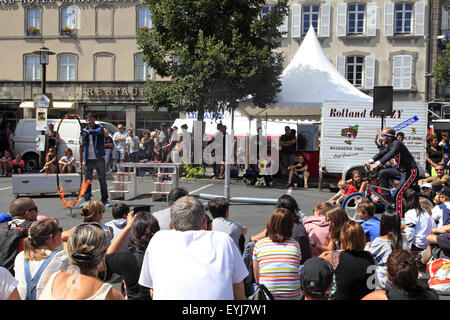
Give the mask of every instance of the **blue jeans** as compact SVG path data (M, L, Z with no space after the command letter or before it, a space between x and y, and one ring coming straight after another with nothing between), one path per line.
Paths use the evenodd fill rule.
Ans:
M102 157L101 159L87 159L84 168L85 180L92 180L93 176L93 170L95 169L97 174L100 185L101 193L101 199L104 203L108 198L108 194L106 181L105 166L105 161ZM91 195L92 183L87 188L86 192L84 194L84 199L89 202Z

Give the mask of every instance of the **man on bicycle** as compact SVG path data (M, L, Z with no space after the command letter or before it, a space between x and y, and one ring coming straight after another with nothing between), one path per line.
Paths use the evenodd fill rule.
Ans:
M370 165L371 172L377 168L383 167L385 163L392 159L394 159L397 165L396 167L386 168L381 168L378 174L380 186L386 188L390 188L389 181L390 179L394 179L398 176L400 176L400 181L397 186L395 195L395 199L391 199L390 191L382 190L383 197L387 200L395 201L397 212L402 216L402 194L414 181L418 174L418 167L413 157L404 144L396 138L394 128L384 128L380 135L385 147L378 152L371 160L364 162L364 165Z

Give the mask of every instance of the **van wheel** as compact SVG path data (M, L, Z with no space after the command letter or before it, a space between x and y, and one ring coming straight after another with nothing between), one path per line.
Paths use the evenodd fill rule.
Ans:
M39 159L38 155L34 154L29 154L24 157L25 167L26 171L31 172L37 170L39 167Z

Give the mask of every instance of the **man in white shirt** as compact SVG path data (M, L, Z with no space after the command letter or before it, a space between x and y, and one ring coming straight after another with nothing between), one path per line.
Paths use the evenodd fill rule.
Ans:
M244 289L243 279L248 275L248 270L243 262L239 250L232 239L225 232L207 231L206 213L204 207L200 201L190 196L185 196L176 201L172 206L170 215L171 219L170 224L171 230L162 230L157 232L150 241L145 254L139 281L140 285L150 288L150 294L154 300L223 300L246 299Z
M127 137L126 133L122 124L118 124L118 131L114 133L113 138L114 146L113 153L114 167L116 171L117 169L117 163L122 162L120 161L125 161L126 149L126 137Z
M126 151L130 162L138 162L138 155L139 149L140 151L139 144L140 142L138 137L134 135L134 133L132 129L128 129L127 131L128 135L126 138Z

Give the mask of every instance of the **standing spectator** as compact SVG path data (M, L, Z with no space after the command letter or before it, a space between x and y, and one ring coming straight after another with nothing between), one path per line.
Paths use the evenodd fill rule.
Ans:
M301 257L301 252L298 242L292 239L292 231L294 222L293 215L286 209L276 209L272 214L266 225L267 233L266 237L256 242L253 253L253 270L256 282L259 284L264 284L276 300L298 300L300 297L300 283L299 272Z
M296 201L292 196L285 194L280 197L277 202L276 207L278 209L282 208L287 210L293 215L294 221L292 233L292 238L299 243L301 250L301 264L311 257L311 250L308 236L305 227L301 221L298 213L300 210ZM267 229L265 229L258 234L251 237L251 241L255 242L267 236Z
M212 223L212 230L216 231L220 231L224 232L230 236L241 251L242 252L244 251L245 239L247 228L238 222L229 219L229 203L228 199L222 197L218 197L210 200L208 202L207 208L210 212L213 218Z
M376 280L375 287L377 289L386 289L390 287L390 282L387 277L387 265L386 267L387 260L392 251L398 249L403 249L408 250L408 246L406 238L401 233L401 222L400 217L397 212L391 209L384 212L382 214L380 222L380 236L374 239L365 249L372 254L377 265L376 270Z
M47 280L45 287L40 295L39 300L122 300L125 298L110 284L104 283L99 277L99 272L103 272L105 268L105 255L107 248L107 241L106 236L101 227L95 224L81 224L74 229L67 242L67 253L70 265L75 267L79 272L76 277L75 282L73 271L63 270L53 273Z
M178 140L178 129L175 125L173 128L168 128L167 133L168 131L169 136L169 140L167 144L162 146L163 152L165 154L165 158L164 162L172 162L171 159L169 159L171 151L175 146Z
M122 202L118 202L112 206L112 215L114 219L106 223L105 225L112 229L113 237L111 241L114 241L118 236L122 230L126 227L127 223L127 217L130 211L130 209L128 205ZM128 238L124 240L123 248L121 248L121 252L129 252L128 247Z
M283 163L281 169L283 175L288 175L288 170L287 168L291 165L295 164L297 162L297 158L295 154L296 148L296 139L295 135L293 135L289 126L285 126L285 133L280 138L280 142L282 159Z
M12 170L13 174L19 174L23 173L24 169L24 165L25 165L24 161L23 161L20 153L17 153L15 158L12 162Z
M5 113L1 114L0 115L0 149L1 151L10 150L9 139L10 139L11 129L11 124L8 120Z
M102 202L98 201L93 201L89 201L83 206L81 214L84 223L94 223L101 227L104 232L106 236L107 242L107 246L109 246L114 236L114 232L112 227L109 227L102 223L105 208ZM70 236L74 231L76 227L74 227L62 233L62 237L63 245L67 244L63 242L66 242Z
M414 256L405 250L397 249L390 254L386 264L387 266L387 274L392 284L391 288L384 290L377 290L372 292L365 296L362 300L439 300L438 296L430 289L421 287L417 282L418 276L418 272L415 261Z
M322 252L322 250L317 249L316 246L319 245L323 247L327 247L330 241L329 236L329 225L327 221L325 216L327 211L332 209L333 205L328 202L323 201L317 203L314 209L314 215L306 217L303 221L307 234L308 234L312 257L318 257Z
M11 173L12 167L12 159L9 151L5 150L4 153L3 157L0 160L0 166L1 176L7 176Z
M122 124L118 124L118 131L114 133L113 138L114 146L113 153L114 171L117 171L117 163L125 161L126 155L126 139L127 135Z
M302 291L305 300L328 300L328 293L333 286L333 282L334 270L332 266L329 262L322 258L314 257L306 261L301 270L300 275L300 279Z
M323 252L324 251L339 250L341 245L340 240L340 235L343 224L348 221L348 217L344 210L339 206L337 206L325 212L325 216L329 226L329 242L327 246L319 245L321 244L316 243L315 248Z
M447 132L442 132L441 137L441 141L439 142L439 146L441 147L444 152L444 165L447 172L449 166L448 162L450 161L449 138L449 133Z
M76 170L76 161L71 149L67 147L64 151L64 155L59 161L59 167L60 173L74 173Z
M161 145L159 141L159 137L157 135L154 140L154 147L153 151L154 157L154 161L162 161L162 149Z
M51 173L52 174L57 172L57 168L56 164L57 162L57 158L55 152L53 148L49 148L47 154L46 153L45 163L42 171L46 171L44 172L47 174Z
M359 300L372 291L368 286L368 281L371 274L367 272L371 266L375 265L372 255L364 250L366 242L364 232L360 224L349 220L343 226L340 234L341 250L324 252L321 256L329 261L335 269L336 289L334 296L336 300Z
M48 125L49 129L47 133L46 133L48 140L48 149L50 149L51 148L55 150L57 146L60 142L60 137L59 133L54 130L54 125L55 124L51 123Z
M132 129L128 129L127 131L128 135L126 139L126 143L127 155L130 162L138 162L139 144L139 139L138 137L134 135L134 133Z
M366 238L366 243L371 243L375 238L379 237L380 233L380 220L375 215L376 207L371 201L367 200L363 200L358 204L357 209L357 214L359 218L364 221L360 223L364 231Z
M95 123L96 119L92 112L86 115L86 120L88 124L82 131L82 143L80 146L80 154L82 158L81 164L82 168L84 167L86 180L92 180L93 176L93 170L95 169L99 180L101 192L101 200L106 207L109 207L107 185L106 181L105 164L104 133L104 129L102 125ZM80 203L82 208L91 197L92 184L89 184L84 194L84 202Z
M405 231L409 246L412 251L420 252L427 248L428 244L425 237L430 234L432 227L432 219L428 213L420 206L419 197L417 193L412 189L407 189L403 195L403 199L405 212L405 223L402 227Z
M66 251L57 251L56 249L60 246L62 229L57 221L51 218L47 218L33 223L30 228L28 237L23 241L24 250L16 256L14 269L15 271L15 278L19 281L18 288L19 293L22 300L37 300L45 286L45 282L48 276L54 272L67 268L68 262Z
M168 197L168 207L165 209L154 212L153 215L158 221L161 230L170 230L170 213L172 205L179 199L190 194L188 192L185 188L179 187L175 187L169 192Z
M20 296L18 292L17 287L18 282L9 271L5 268L0 266L0 300L21 300Z
M128 300L150 300L150 289L142 286L138 282L141 271L145 253L148 244L155 234L159 229L158 221L148 212L133 212L128 215L128 222L126 226L112 243L108 249L106 257L106 268L110 271L118 274L123 277L126 289L126 295ZM131 252L119 252L123 246L125 241L130 238Z
M303 155L299 154L297 157L297 161L295 164L289 165L287 169L289 170L288 177L288 181L287 185L284 186L287 187L292 187L293 185L292 181L295 173L299 179L303 179L304 187L304 189L308 189L308 176L309 178L308 166Z
M105 156L105 170L108 171L110 170L110 165L112 153L114 146L113 138L110 135L110 133L108 129L106 127L104 130L105 142L104 140Z
M154 158L152 156L153 154L154 142L154 138L157 134L153 132L151 133L147 130L145 130L142 138L141 141L143 152L144 158L148 160L146 161L150 161Z
M165 151L163 147L167 145L169 143L170 139L170 135L168 131L168 128L166 123L161 123L160 128L161 128L158 134L159 142L161 147L160 154L160 161L165 162L166 160L167 153L165 153Z
M151 289L151 295L154 300L176 299L203 300L221 300L246 299L244 291L243 279L247 276L248 272L242 260L241 254L231 238L223 232L207 231L207 223L205 210L203 204L198 200L192 197L186 196L176 201L171 207L170 220L171 230L161 230L154 235L146 250L138 284Z
M431 177L436 175L436 165L440 165L444 166L444 163L445 157L443 149L438 144L438 140L436 136L434 136L429 139L429 146L426 151L426 158L428 171Z

